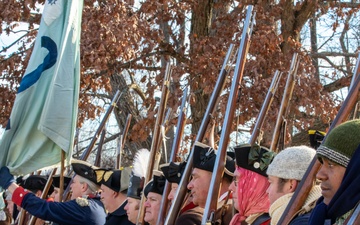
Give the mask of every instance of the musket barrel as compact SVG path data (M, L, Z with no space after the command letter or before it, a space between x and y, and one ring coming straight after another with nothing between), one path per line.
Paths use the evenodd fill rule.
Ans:
M261 129L262 126L265 120L265 117L270 107L273 100L273 98L278 87L279 82L282 74L277 70L275 73L268 91L258 117L255 124L252 134L250 138L249 143L251 145L255 144L256 140L260 133Z
M295 83L295 77L297 72L298 62L298 54L294 53L291 63L285 88L284 93L281 104L273 135L272 140L270 147L271 150L276 152L280 134L280 129L282 124L284 120L284 117L286 113L289 103L290 99L291 100L294 87Z
M205 135L206 129L209 122L211 118L211 112L213 111L216 104L216 99L219 97L224 85L226 79L228 64L231 56L235 45L231 44L226 55L224 62L217 81L211 96L205 113L197 135L196 137L196 141L201 141ZM186 194L188 181L190 176L193 165L193 152L194 145L193 145L189 155L188 160L186 165L180 182L173 201L169 211L168 215L164 224L173 225L179 212Z
M186 104L188 96L188 88L185 88L182 99L182 101L178 118L176 134L173 142L171 154L169 160L169 162L173 162L176 160L176 156L181 145L181 141L184 131L184 126L186 122ZM167 197L169 194L171 189L171 185L167 180L164 189L158 217L157 224L157 225L161 225L164 220L167 208L168 208L168 201Z
M91 142L83 153L80 157L79 159L82 160L86 161L92 150L100 134L104 128L107 121L110 116L111 113L115 107L117 103L121 97L125 90L121 92L118 90L115 94L111 102L110 106L106 112L101 122L92 139ZM64 200L67 200L69 193L70 189L70 185L69 184L64 192L63 197ZM72 171L73 170L69 171L69 175L71 175Z
M296 189L292 198L291 199L278 223L280 225L286 225L290 223L293 217L297 211L301 208L305 201L307 195L311 189L314 183L316 176L316 174L319 169L321 165L315 156L303 177L304 177L299 184ZM342 104L340 109L337 115L331 125L327 134L335 127L340 124L346 121L352 109L357 101L360 88L360 77L359 75L360 71L355 70L353 76L357 77L356 78L350 88L348 94L346 98ZM322 142L326 140L327 136L326 134ZM357 58L357 64L359 63L360 57Z
M169 93L170 78L171 70L172 72L172 67L170 63L168 63L166 69L164 79L164 83L163 83L161 99L159 107L155 124L154 132L153 132L151 148L150 152L148 168L145 178L145 184L147 184L151 179L153 173L153 169L155 165L156 157L159 156L158 148L158 144L160 139L161 133L161 124L164 119L164 114ZM144 196L142 196L140 204L139 212L137 220L137 224L143 224L144 214L145 214L144 205L144 200L145 202Z
M239 49L233 79L231 83L231 87L229 97L227 104L224 120L224 123L221 134L220 139L218 151L215 162L210 184L210 188L208 193L203 215L202 222L203 225L207 224L210 214L210 212L214 212L217 208L217 204L221 181L224 171L225 166L226 152L229 140L229 136L231 131L235 110L233 110L236 105L236 102L239 90L240 82L243 76L243 72L246 60L246 56L249 48L250 38L251 34L249 33L252 15L253 6L247 6L247 11L246 18Z

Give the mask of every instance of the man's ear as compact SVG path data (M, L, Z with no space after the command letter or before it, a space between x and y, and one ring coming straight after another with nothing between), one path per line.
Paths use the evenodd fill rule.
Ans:
M290 188L289 186L290 190L290 193L295 192L296 189L298 184L299 184L299 181L294 179L291 179L289 180L290 184Z
M81 191L84 192L86 192L88 188L88 184L85 182L83 182L81 187Z

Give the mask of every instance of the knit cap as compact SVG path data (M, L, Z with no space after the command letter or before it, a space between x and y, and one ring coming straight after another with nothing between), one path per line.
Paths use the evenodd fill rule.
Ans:
M318 148L316 153L318 157L324 157L336 163L345 167L346 168L353 154L359 145L360 143L360 120L358 119L356 120L351 120L341 124L330 131L326 137L324 142Z
M268 167L267 171L267 175L278 177L284 179L290 179L301 180L315 155L316 151L313 149L304 145L300 146L296 146L287 148L283 150L276 155L271 163Z

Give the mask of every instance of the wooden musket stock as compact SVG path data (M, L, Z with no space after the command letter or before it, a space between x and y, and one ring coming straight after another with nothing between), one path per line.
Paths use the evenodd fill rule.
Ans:
M121 167L121 163L123 150L125 146L125 143L128 132L130 125L132 117L132 114L128 114L125 125L123 131L121 136L120 134L120 138L119 145L117 151L117 152L116 169L120 169Z
M276 71L274 75L273 79L268 91L261 109L257 119L251 136L249 140L249 143L251 146L254 145L259 135L267 113L269 109L274 98L275 93L278 87L279 82L282 74L278 71Z
M288 110L288 106L291 99L296 79L295 79L299 62L297 53L294 53L289 71L284 93L280 107L280 108L273 135L272 140L270 147L271 150L277 152L277 148L280 134L281 130L281 126L283 123L284 119L286 116Z
M185 88L183 95L179 113L176 132L174 138L171 153L169 160L169 162L175 162L178 151L179 150L181 146L181 142L184 131L184 129L186 122L186 110L187 112L186 104L188 97L188 88ZM161 203L158 217L157 221L157 225L162 225L165 218L166 211L168 208L168 200L167 198L170 192L171 188L171 185L167 180L164 189Z
M216 211L221 182L224 171L226 158L226 153L233 121L235 111L234 108L235 108L240 84L243 76L243 72L246 60L246 56L249 48L252 29L251 29L254 22L254 18L252 15L253 6L247 6L247 12L242 35L239 49L235 67L233 79L231 83L231 87L227 104L224 120L223 126L220 138L219 146L215 162L210 184L210 189L209 189L203 215L202 222L203 225L207 224L209 221L210 212L211 213Z
M278 223L278 225L288 225L291 221L295 214L303 205L306 199L308 194L313 186L316 178L316 174L319 169L321 165L315 156L307 170L304 175L304 179L302 179L295 191L295 192L283 214ZM360 73L359 68L352 74L356 77L350 88L349 92L340 109L337 115L331 125L327 134L335 127L340 124L346 121L356 102L357 102L360 86ZM357 64L359 63L360 57L357 58ZM323 143L326 139L327 135L323 138Z
M205 113L203 119L196 137L196 141L201 141L205 134L207 126L211 118L211 113L214 109L216 105L217 99L220 95L220 94L223 89L225 81L227 75L228 63L232 54L234 48L234 44L231 44L227 53L221 70L215 86L211 96ZM181 208L183 202L187 191L187 185L189 180L193 165L193 152L194 144L189 154L187 163L185 169L178 187L173 201L164 224L169 225L173 225Z
M100 140L99 138L98 148L95 159L94 166L99 167L100 167L101 163L102 146L103 146L104 141L106 133L106 129L103 129L101 133Z
M155 124L155 126L152 138L152 142L149 159L148 168L145 178L145 180L144 184L146 185L151 179L155 165L156 157L159 157L158 144L160 140L161 136L161 125L164 119L164 115L166 107L166 105L169 93L170 78L172 69L172 67L170 63L168 63L166 68L162 90L162 93ZM143 224L143 217L144 219L145 210L144 206L145 198L142 194L139 211L137 219L137 224Z

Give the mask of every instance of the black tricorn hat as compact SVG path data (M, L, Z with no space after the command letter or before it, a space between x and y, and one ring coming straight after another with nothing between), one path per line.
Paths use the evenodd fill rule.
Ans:
M175 183L179 184L181 180L182 175L186 166L186 161L180 163L178 162L172 162L164 164L163 164L159 166L165 177L167 181L171 183Z
M211 172L213 172L214 167L216 159L216 153L217 151L211 147L199 142L196 142L195 145L194 149L193 162L194 168L196 168ZM227 154L226 159L226 161L224 173L225 177L226 175L232 177L235 170L235 163L233 159L229 156Z
M315 130L309 130L308 133L309 134L310 146L315 149L317 149L321 144L326 134L326 133L321 131Z
M27 179L23 180L20 184L24 189L29 189L27 190L34 191L43 190L47 182L48 177L47 176L37 175L30 175ZM49 190L48 193L51 194L54 190L54 186L52 185L51 185Z
M130 174L131 168L127 167L125 167L120 170L110 169L100 169L96 170L97 176L101 177L102 178L100 182L104 185L117 192L122 192L128 189L129 184Z
M71 164L73 169L75 173L76 174L91 181L96 184L99 185L101 180L101 177L97 177L95 170L100 168L94 166L89 163L85 161L79 160L72 160Z
M144 194L146 198L150 192L153 192L162 195L165 187L166 180L162 172L160 171L154 170L153 173L153 179L149 182L147 184L144 189Z
M60 175L54 175L53 178L53 186L57 188L60 188ZM71 181L71 177L67 176L64 176L64 182L63 189L65 190L70 183Z
M272 161L275 155L276 154L265 147L257 145L250 146L252 145L248 144L243 144L238 146L234 147L236 159L236 162L237 166L241 167L248 170L255 172L266 177L267 177L266 171L269 165Z
M137 199L141 199L141 195L144 187L145 178L134 175L134 173L132 172L130 177L129 184L127 192L127 197L129 197Z

